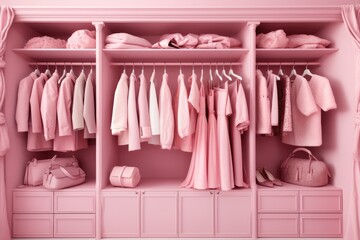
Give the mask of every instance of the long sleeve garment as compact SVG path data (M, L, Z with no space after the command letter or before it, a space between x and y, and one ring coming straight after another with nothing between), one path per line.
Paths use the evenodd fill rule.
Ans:
M155 71L153 71L151 75L150 81L149 102L149 108L150 120L151 132L152 136L148 143L151 144L156 145L160 145L160 122L159 109L157 95L155 84Z
M17 102L15 117L15 118L17 125L17 131L20 132L27 132L29 131L30 111L30 98L32 89L34 82L34 81L37 77L34 71L31 74L24 78L20 81L18 89Z
M136 76L134 72L132 72L130 76L130 81L128 97L128 129L129 133L128 138L129 139L128 150L131 151L139 150L141 149L140 142L140 132L139 127L138 114L136 102Z
M168 74L164 72L160 91L160 98L159 102L160 106L160 137L161 147L164 149L171 149L173 143L174 135L174 116L172 106L172 98L170 89L167 82L168 80Z
M72 122L73 130L80 130L84 129L85 124L84 123L83 113L84 111L84 99L85 85L86 77L84 71L82 71L78 77L75 82L73 98L72 115Z
M147 94L147 86L146 79L143 72L139 77L140 81L140 85L138 97L139 118L140 128L140 136L141 140L149 140L152 135L151 133L150 118L148 105Z
M41 115L43 123L43 128L44 136L46 140L51 140L55 138L55 134L57 121L57 111L58 89L58 85L59 75L57 71L52 75L52 76L46 83L44 87L43 93L41 101Z
M266 79L263 75L260 69L256 70L256 82L257 80L256 89L256 110L257 114L256 119L257 119L256 128L256 133L259 134L271 134L272 130L271 128L270 113L270 98L268 94L267 84Z
M274 75L270 69L267 73L268 93L269 91L270 101L270 116L271 126L278 126L279 124L279 120L278 111L279 113L278 106L278 101L277 82L277 77L275 74Z
M88 75L85 86L84 103L83 117L85 122L85 138L95 138L96 136L96 108L95 93L93 81L94 75L92 71L92 69Z
M127 73L123 72L117 85L114 95L114 99L112 116L111 127L112 134L118 136L118 145L128 145L128 78Z
M41 116L40 106L45 83L46 82L48 78L46 74L42 73L37 79L35 79L30 98L31 118L32 129L33 133L42 133L43 131L43 126Z

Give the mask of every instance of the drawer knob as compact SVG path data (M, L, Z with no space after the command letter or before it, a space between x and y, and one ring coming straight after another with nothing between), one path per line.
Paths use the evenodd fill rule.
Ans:
M210 194L213 195L213 192L211 190Z

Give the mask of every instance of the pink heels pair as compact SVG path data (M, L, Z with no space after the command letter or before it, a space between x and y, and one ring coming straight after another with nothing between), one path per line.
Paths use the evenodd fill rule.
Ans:
M273 174L267 170L263 168L261 172L258 169L256 172L256 180L257 184L263 186L267 187L271 187L271 188L275 186L281 186L283 185L281 181L273 176Z

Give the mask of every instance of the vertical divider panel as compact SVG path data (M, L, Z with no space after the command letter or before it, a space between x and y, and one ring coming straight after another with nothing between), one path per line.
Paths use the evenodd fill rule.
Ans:
M249 155L249 170L250 184L252 191L252 205L251 207L253 211L252 216L252 236L256 238L257 230L257 188L255 179L256 163L256 81L255 77L256 63L256 28L259 22L248 22L248 33L249 47L248 45L249 51L246 62L244 62L244 67L248 67L249 71L250 81L250 95L249 112L250 116L249 137L249 148L250 146Z

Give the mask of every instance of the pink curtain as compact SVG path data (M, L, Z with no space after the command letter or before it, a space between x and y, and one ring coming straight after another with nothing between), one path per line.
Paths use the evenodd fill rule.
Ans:
M351 185L351 192L348 213L348 218L347 227L344 235L344 239L360 239L360 170L359 148L360 138L360 68L356 66L355 78L355 110L354 108L355 117L354 121L355 125L354 137L353 154L353 177ZM342 14L343 20L348 29L351 36L354 41L356 48L355 64L360 67L360 5L348 5L342 7Z
M6 126L5 120L5 116L2 110L5 98L5 79L4 75L5 61L4 62L5 45L7 34L10 27L14 18L14 13L11 7L0 7L0 240L7 240L11 239L11 237L7 215L6 199L5 176L5 157L6 153L10 146L9 141L8 130Z

